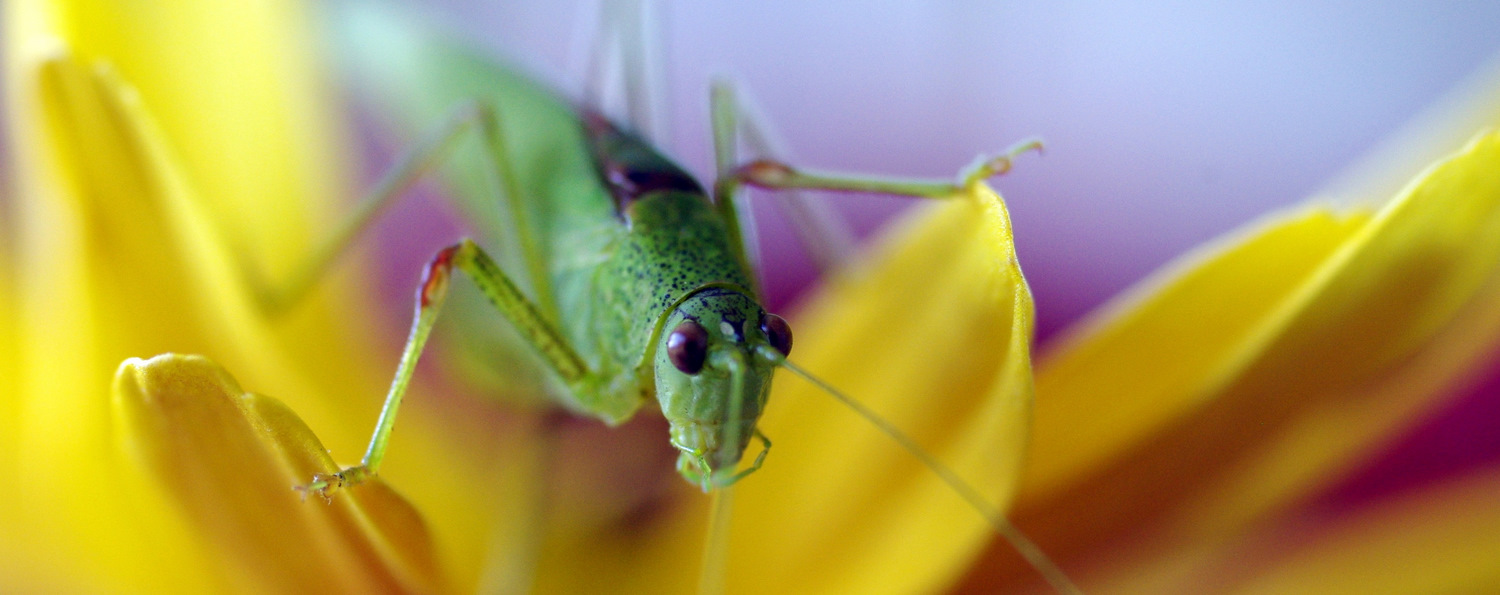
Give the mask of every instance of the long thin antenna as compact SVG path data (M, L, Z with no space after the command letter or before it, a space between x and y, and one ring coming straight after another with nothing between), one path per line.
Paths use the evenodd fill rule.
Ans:
M1058 592L1072 595L1083 593L1042 550L1013 524L974 487L908 436L870 408L782 358L780 365L816 386L843 403L905 449L936 475L988 521L992 528L1012 545L1047 581Z

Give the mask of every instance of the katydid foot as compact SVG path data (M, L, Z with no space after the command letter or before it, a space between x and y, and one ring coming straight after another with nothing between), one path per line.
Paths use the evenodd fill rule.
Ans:
M315 493L323 498L327 503L331 503L335 493L342 489L354 486L374 477L376 473L365 465L359 465L346 468L339 472L330 474L324 473L315 474L311 483L293 487L294 490L300 492L304 500L308 494Z

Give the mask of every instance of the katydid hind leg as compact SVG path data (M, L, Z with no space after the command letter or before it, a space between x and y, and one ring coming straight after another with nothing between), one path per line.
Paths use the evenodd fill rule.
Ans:
M599 26L590 50L584 96L585 104L604 113L622 116L622 120L633 132L654 141L669 137L662 103L667 96L661 84L659 58L662 54L654 41L662 37L655 32L651 3L643 0L600 3Z
M297 304L327 272L335 262L383 213L444 156L464 130L469 128L472 120L469 109L461 107L454 110L437 126L421 137L417 143L409 148L382 175L375 185L358 200L354 211L348 214L296 265L291 274L283 279L272 280L250 265L247 248L238 247L237 254L241 274L263 311L275 315Z
M243 248L238 250L238 267L246 285L253 293L262 310L273 315L289 309L301 300L329 270L340 256L347 251L396 200L404 196L414 183L441 163L465 133L472 130L478 133L491 159L491 175L516 217L518 235L531 287L544 308L552 306L551 289L540 250L526 225L517 183L501 128L494 110L481 102L471 101L456 105L444 119L401 156L397 161L358 202L354 211L346 216L283 280L272 281L250 264L251 260Z
M462 271L479 287L500 314L513 324L562 380L571 387L580 389L593 381L593 372L551 323L543 317L539 308L522 294L516 285L477 244L465 239L440 251L428 264L417 292L413 323L396 372L366 453L360 465L348 468L336 474L319 474L310 484L298 487L300 491L318 493L327 497L339 489L357 484L377 474L386 452L397 414L429 335L446 298L453 270Z

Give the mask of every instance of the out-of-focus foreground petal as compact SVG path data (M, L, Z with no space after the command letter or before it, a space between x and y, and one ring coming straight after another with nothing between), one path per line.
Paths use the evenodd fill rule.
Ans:
M348 191L342 184L340 121L330 107L333 97L318 57L317 41L308 26L310 6L297 1L186 5L174 2L123 2L116 0L69 0L61 2L19 1L8 16L25 21L17 26L21 38L10 41L24 60L37 43L62 44L83 63L105 61L139 93L199 191L207 198L203 207L228 224L250 251L249 255L268 272L283 272L302 258Z
M151 473L164 494L172 498L233 569L231 582L248 591L297 592L432 592L438 590L438 574L428 533L414 509L377 478L342 493L330 503L306 503L287 487L338 468L321 443L293 412L276 399L243 392L226 371L203 357L165 354L148 360L129 359L120 366L115 379L114 404L121 446Z
M1033 305L1013 249L1009 219L999 196L982 184L965 197L927 207L881 243L868 265L830 280L792 322L798 338L791 359L880 412L954 468L1003 509L1013 493L1027 435L1031 390L1029 347L1033 325ZM994 533L981 517L912 456L831 397L784 370L778 374L762 429L776 443L762 469L735 486L727 583L731 592L872 593L923 592L941 588L960 576ZM648 535L601 531L577 535L575 543L551 552L542 584L563 590L692 591L700 560L709 500L682 485L677 508ZM620 565L588 574L570 571L566 560L580 557Z
M344 428L351 402L366 394L382 394L384 381L368 366L326 366L321 361L369 361L373 334L366 325L334 324L371 308L347 274L335 274L302 304L273 321L257 312L232 258L238 256L271 279L282 279L330 227L349 192L341 183L336 116L319 70L305 6L291 1L184 6L107 0L19 1L5 4L8 107L18 185L19 289L39 297L24 299L21 308L45 307L37 301L55 302L56 319L29 312L25 319L92 321L96 341L136 343L108 354L109 363L88 379L105 387L115 363L136 354L175 351L207 353L276 394L296 395L294 405L338 450L359 448L365 429ZM111 293L102 308L131 315L82 317L64 294L82 290ZM120 323L114 334L95 331Z
M319 84L303 62L310 40L300 9L285 3L179 6L21 1L5 4L7 120L15 180L15 268L10 276L12 376L0 412L0 554L22 571L0 577L9 591L12 579L56 591L163 590L211 591L220 586L216 558L194 544L198 530L162 501L127 497L146 486L129 477L103 482L114 474L108 398L112 369L129 356L178 350L211 354L258 387L286 396L340 458L360 453L395 361L394 338L385 357L368 321L367 306L348 277L337 275L287 317L272 321L256 309L234 265L236 243L265 259L269 276L286 270L282 263L305 251L329 220L312 220L336 198L324 140L310 140L333 121L312 89ZM410 476L412 500L434 502L434 535L455 549L471 582L478 575L494 509L488 486L493 461L480 416L434 420L432 400L416 399L402 419L401 453L383 470ZM152 117L157 106L169 106L169 124L161 127ZM122 75L152 82L139 90L122 82ZM190 144L191 169L176 153Z
M203 300L190 299L200 287L183 274L193 256L169 251L173 238L159 210L162 191L146 156L133 152L116 98L104 91L106 76L83 69L56 45L39 49L11 73L21 89L11 89L19 98L11 115L17 136L31 140L18 153L18 267L15 272L15 391L5 394L7 418L0 420L1 449L17 457L5 471L6 505L0 507L3 540L19 549L25 572L57 590L87 590L122 584L161 586L163 573L150 573L148 567L183 567L175 576L178 585L196 585L210 576L200 558L187 548L135 548L129 542L181 543L183 527L172 522L146 522L144 509L132 509L126 496L137 484L126 479L104 482L113 475L107 400L110 369L126 356L113 357L115 350L136 342L153 343L170 336L201 347L204 333L189 326L201 320ZM83 556L95 562L79 570L66 561ZM14 117L16 111L33 115L30 119ZM212 330L232 335L221 325Z
M6 395L15 395L17 390L17 369L15 304L11 279L13 274L9 246L13 228L7 221L0 221L0 432L14 432L19 400ZM18 587L28 590L40 589L40 585L28 585L25 581L29 580L29 573L23 572L24 564L18 551L21 544L0 538L0 574L14 577ZM19 454L9 441L0 438L0 485L13 485ZM13 500L7 496L0 496L0 505Z
M1479 137L1457 155L1430 168L1395 199L1373 214L1354 207L1340 215L1315 206L1277 216L1223 247L1192 256L1067 339L1039 369L1036 437L1016 520L1078 576L1106 576L1185 544L1221 542L1294 499L1339 479L1350 460L1366 454L1476 372L1500 333L1500 134Z

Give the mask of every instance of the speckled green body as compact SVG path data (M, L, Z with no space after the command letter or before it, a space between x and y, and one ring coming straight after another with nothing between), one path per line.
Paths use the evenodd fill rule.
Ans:
M572 387L570 407L613 424L624 420L654 395L672 428L671 440L688 461L702 461L714 469L734 467L751 438L767 398L773 366L753 352L767 341L759 326L764 310L748 292L753 280L729 240L726 225L706 196L684 172L631 135L596 126L584 128L583 143L595 157L590 175L604 190L552 199L572 203L560 209L538 204L535 212L548 229L571 231L543 235L561 316L556 322L596 373L596 382ZM696 321L709 331L711 353L722 354L699 374L690 376L674 368L665 356L666 333L687 318ZM619 168L645 177L642 187L610 185L608 171ZM724 350L736 350L740 373L731 373ZM740 384L739 410L733 408L735 383ZM586 240L570 230L592 230Z
M602 185L604 206L550 210L552 228L595 230L594 242L557 241L572 234L549 235L554 287L559 288L560 326L596 372L596 383L573 387L574 409L614 424L628 417L646 400L655 396L672 429L671 442L683 452L685 467L733 468L754 432L769 389L772 367L752 352L766 341L758 325L765 311L749 293L753 280L732 244L724 221L689 175L633 135L622 132L597 115L588 114L581 125L585 147L593 157L591 177ZM698 322L709 334L710 352L721 354L698 375L686 375L669 363L664 345L666 333L687 318ZM733 363L723 359L726 349L741 352ZM592 263L583 267L555 267L555 263ZM601 193L590 192L585 198L599 202Z
M715 467L734 464L752 436L769 391L773 367L754 354L751 346L766 343L758 324L765 311L749 294L722 287L727 284L743 289L751 286L749 277L727 245L722 223L702 195L668 191L646 196L629 206L630 230L610 252L608 261L596 272L599 300L594 334L608 349L603 358L620 365L648 365L651 379L642 394L655 396L672 427L672 443L686 452L716 452L727 446L720 435L732 433L737 438ZM710 350L741 348L745 365L742 408L738 413L730 411L732 377L728 371L712 364L696 376L685 375L670 364L661 345L665 333L687 319L697 320L710 333ZM736 422L740 425L731 432L724 425ZM699 290L712 283L724 285Z

